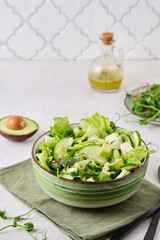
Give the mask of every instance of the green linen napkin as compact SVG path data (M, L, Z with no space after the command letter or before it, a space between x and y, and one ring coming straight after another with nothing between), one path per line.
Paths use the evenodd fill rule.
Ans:
M85 209L73 207L62 204L51 198L43 192L36 181L32 168L31 159L26 160L6 168L0 169L0 183L9 191L14 194L22 200L30 205L35 207L36 209L47 217L52 221L72 239L79 240L85 239L83 240L107 239L106 235L122 226L126 225L127 223L131 222L153 206L160 201L160 189L146 180L144 180L139 190L131 197L127 200L119 204L109 207L93 209Z

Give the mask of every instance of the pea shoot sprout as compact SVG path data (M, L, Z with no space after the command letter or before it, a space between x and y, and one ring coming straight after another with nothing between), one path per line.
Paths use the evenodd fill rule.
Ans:
M31 210L23 214L16 216L11 216L11 217L6 215L6 211L4 210L5 211L0 210L0 218L4 219L4 220L8 219L9 220L13 220L11 224L4 226L6 227L0 228L0 232L6 229L11 227L15 228L17 227L21 228L29 234L33 239L38 240L37 236L40 235L42 236L42 239L40 240L47 240L46 232L48 231L44 230L43 230L39 232L38 232L36 236L34 236L31 232L35 230L34 223L30 221L26 222L22 225L23 224L19 224L20 221L28 219L30 215L29 215L32 210L33 212L34 208L31 209Z

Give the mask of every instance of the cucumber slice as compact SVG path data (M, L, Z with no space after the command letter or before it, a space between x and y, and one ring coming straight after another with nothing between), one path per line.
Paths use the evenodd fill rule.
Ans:
M131 144L129 145L132 145L132 142L130 137L126 134L122 134L122 136L121 134L123 142L127 142Z
M104 165L106 161L105 158L106 157L99 156L100 150L101 150L101 146L95 145L93 146L89 146L82 148L79 152L79 154L86 154L88 158L93 158L95 161L96 162L102 165Z
M115 140L111 145L112 149L120 149L120 145L123 143L121 135L120 137L119 135L118 139Z
M113 149L112 155L114 160L118 159L120 157L120 153L119 153L118 149Z
M68 147L69 147L71 146L73 142L73 138L71 136L70 138L66 138L62 139L58 142L57 143L55 146L54 151L54 158L55 160L59 160L62 156L66 154L67 152Z
M131 132L130 131L129 129L120 128L116 128L115 131L115 133L119 133L117 134L122 135L124 134L127 135Z
M134 132L130 133L130 137L132 142L132 145L134 148L140 146L142 142L141 139L140 135L138 131L132 131Z

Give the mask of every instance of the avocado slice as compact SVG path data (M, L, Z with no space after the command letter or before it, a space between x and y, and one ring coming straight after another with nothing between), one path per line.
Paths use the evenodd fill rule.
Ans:
M104 143L101 148L99 154L101 157L109 158L111 156L112 148L110 144Z
M21 116L16 115L14 116L7 116L3 118L0 119L0 134L4 137L10 140L15 141L21 141L25 140L30 137L32 136L38 131L39 127L38 123L31 119L25 117L21 117ZM23 124L22 123L22 127L10 127L9 124L16 124L14 123L18 120L20 119Z
M117 159L116 158L115 162L111 163L109 166L110 169L114 171L115 170L120 170L123 164L123 162L121 158Z

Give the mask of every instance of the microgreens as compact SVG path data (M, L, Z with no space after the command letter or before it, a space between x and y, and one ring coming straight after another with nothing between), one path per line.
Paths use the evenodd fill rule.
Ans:
M42 240L47 240L46 232L48 231L44 230L43 230L37 233L37 235L35 236L31 233L34 229L35 231L34 224L34 223L30 221L29 222L25 222L23 225L18 223L20 222L20 221L28 219L29 215L30 217L29 213L35 209L33 207L31 210L23 214L16 216L8 216L6 215L6 211L4 210L5 211L0 210L0 218L4 219L4 220L8 219L9 220L14 220L11 222L13 223L5 226L6 227L0 228L0 231L2 231L6 229L11 227L15 228L18 227L24 229L33 239L38 240L37 236L41 234L42 238ZM25 216L27 217L24 217Z
M139 123L144 125L149 123L150 121L159 119L160 115L160 84L152 84L148 86L141 90L139 89L138 95L137 93L135 97L135 93L133 94L129 94L127 95L131 95L133 101L132 106L132 113L139 116L145 118L140 120L139 119Z

